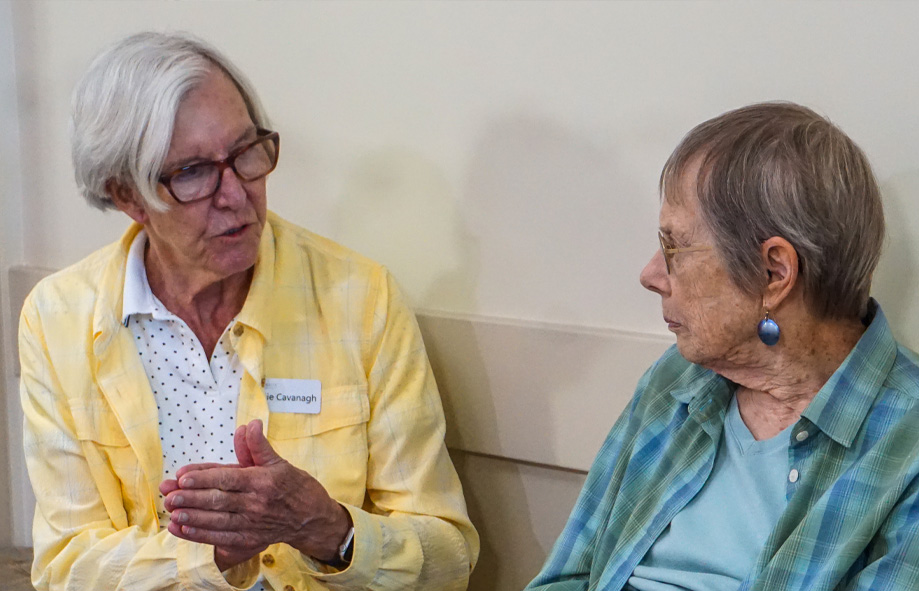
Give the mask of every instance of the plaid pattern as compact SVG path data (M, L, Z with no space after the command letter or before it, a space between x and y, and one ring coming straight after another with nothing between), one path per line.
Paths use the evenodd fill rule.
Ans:
M180 589L211 590L250 586L261 573L274 589L464 589L478 553L478 537L467 516L460 484L445 449L443 410L415 320L388 273L378 265L270 214L261 242L252 287L230 337L246 371L241 381L237 420L240 425L258 417L266 424L268 440L283 457L315 476L350 512L356 529L351 567L335 574L282 543L267 549L274 561L254 559L234 569L226 580L216 568L211 547L179 540L160 527L156 513L157 487L163 476L156 404L129 329L120 324L126 255L139 226L133 226L120 241L42 282L28 299L21 319L22 402L25 415L25 453L37 504L33 533L35 552L32 576L37 589ZM270 413L261 387L265 378L308 378L322 381L322 411L315 415Z
M798 470L798 479L785 485L788 504L741 587L741 591L764 590L894 590L919 588L919 378L916 355L896 344L881 309L872 301L873 320L853 351L811 402L791 432L788 468ZM675 515L700 491L711 472L734 386L718 375L685 361L673 346L642 378L630 407L621 415L601 449L567 524L539 574L527 590L621 590L638 563Z

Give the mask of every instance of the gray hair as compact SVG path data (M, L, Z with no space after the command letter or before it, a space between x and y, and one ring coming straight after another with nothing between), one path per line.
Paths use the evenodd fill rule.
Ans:
M660 181L661 196L669 202L679 202L678 182L691 163L701 158L697 188L702 218L714 236L715 247L734 283L745 292L757 296L764 289L768 279L759 250L762 242L775 235L787 239L797 251L806 304L820 318L851 318L865 315L872 276L880 256L886 230L879 187L866 156L858 146L835 125L812 110L793 103L779 102L756 104L730 111L697 126L684 137L664 166Z
M189 35L143 32L128 37L112 45L95 58L73 92L71 123L72 155L76 181L80 191L91 205L103 210L116 207L108 193L110 182L135 188L149 207L161 211L169 207L157 194L158 178L171 141L176 113L183 98L216 66L231 79L241 94L253 123L260 128L268 128L268 121L252 85L232 63L213 47Z

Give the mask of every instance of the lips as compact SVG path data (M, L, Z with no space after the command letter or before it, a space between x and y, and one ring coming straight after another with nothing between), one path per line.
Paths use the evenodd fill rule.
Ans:
M667 323L669 331L670 330L674 330L679 328L683 325L682 324L665 316L663 320Z
M243 232L250 224L243 224L245 225L237 226L233 227L218 235L222 237L232 237L237 235Z

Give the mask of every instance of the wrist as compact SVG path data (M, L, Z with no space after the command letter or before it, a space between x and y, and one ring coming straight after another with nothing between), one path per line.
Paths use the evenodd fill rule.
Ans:
M330 518L328 529L322 540L310 550L300 547L301 551L324 563L331 565L336 565L342 561L341 552L346 549L346 543L352 535L353 526L350 514L344 507L336 503L336 510Z
M352 519L350 514L343 506L339 504L339 508L343 512L345 519L345 528L344 535L337 538L339 541L336 548L336 552L334 557L330 564L339 568L343 568L350 564L353 552L354 536L354 528Z
M343 569L350 565L352 560L354 543L354 527L351 525L343 541L339 546L337 555L334 561L328 563L332 566L339 569Z
M325 563L339 569L344 569L350 564L353 551L354 528L350 514L344 507L339 504L339 507L344 514L345 520L345 530L343 536L337 536L332 539L339 540L335 549L335 553L330 560L324 560Z

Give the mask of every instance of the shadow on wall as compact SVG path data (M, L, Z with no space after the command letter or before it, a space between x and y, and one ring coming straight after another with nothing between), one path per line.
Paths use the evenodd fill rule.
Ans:
M593 231L613 219L609 157L584 138L548 118L515 114L491 119L476 144L469 164L463 202L483 255L479 294L488 302L519 302L524 310L544 309L548 304L555 318L567 318L579 299L587 297L598 287L588 265L577 264L604 240ZM543 487L559 476L550 469L495 464L501 495L487 495L487 485L469 492L470 511L478 516L489 516L490 522L478 523L483 540L482 556L468 588L472 591L506 591L522 588L536 575L570 511L574 496L568 502L528 506L534 484ZM565 433L554 433L553 410L559 404L578 404L577 376L595 361L587 358L561 360L554 372L527 366L527 352L534 343L507 343L510 355L496 350L485 354L511 358L524 373L555 376L537 383L521 378L529 387L513 392L519 398L510 405L522 418L520 423L531 432L546 434L542 439L549 446ZM575 476L569 488L576 494L583 477ZM487 369L478 350L478 359L470 361ZM463 399L461 393L450 393L454 403ZM587 209L595 223L581 217ZM490 391L489 399L508 394Z
M490 119L475 147L469 166L465 198L470 225L479 237L481 251L488 261L479 278L479 298L488 304L507 308L498 314L520 319L521 310L532 319L579 325L608 326L615 314L605 314L620 298L633 297L642 263L628 258L629 247L622 242L635 234L635 222L648 212L649 202L629 196L640 194L628 171L623 169L610 141L600 143L603 134L576 130L551 117L525 113L511 113ZM613 272L624 272L629 276L613 277ZM605 310L600 319L595 311Z
M621 227L634 223L627 201L612 199L617 174L609 154L552 120L534 117L511 116L491 120L473 147L460 200L438 166L409 150L397 148L375 150L358 159L346 180L334 226L337 240L387 265L420 309L475 312L484 293L489 312L515 318L549 309L555 318L567 318L589 298L615 300L617 294L604 294L596 273L598 260L608 259L609 253L598 254ZM561 358L556 369L528 365L528 351L536 355L528 342L505 343L506 350L483 349L474 321L463 322L449 340L426 338L428 350L443 397L448 424L448 442L456 440L456 418L465 412L459 405L476 402L475 425L463 424L464 430L475 429L480 439L495 442L514 434L499 433L495 401L519 414L512 423L542 436L547 447L566 435L554 417L561 405L576 407L583 398L578 379L602 360L588 355ZM536 574L566 519L583 475L559 476L554 469L455 454L472 518L482 538L482 553L469 585L471 591L507 591L521 588ZM488 371L498 363L512 363L524 377L516 384L498 385ZM536 487L546 491L554 486L573 491L564 502L529 504ZM501 457L501 448L483 451Z
M419 307L467 310L475 309L475 288L480 263L475 241L469 236L448 181L436 166L419 155L403 149L384 149L367 154L359 159L346 181L338 217L336 237L343 243L385 264ZM448 429L447 442L455 441L456 416L463 411L455 406L471 398L463 393L476 389L476 403L488 403L493 400L486 367L472 325L464 323L447 348L439 348L437 340L426 334L425 344L442 396ZM504 506L511 498L522 500L527 497L519 480L505 479L500 491L480 490L479 481L466 475L464 454L453 452L455 464L462 480L470 516L481 536L481 553L469 589L500 589L495 585L502 567L500 561L508 555L495 542L500 524L487 523L485 516L491 512L509 516L515 507ZM496 435L495 409L478 409L477 417L491 417L492 421L476 423L477 432L492 441ZM520 539L521 547L535 547L534 539ZM423 334L427 323L421 322Z
M912 350L919 350L919 300L916 296L916 287L919 283L919 247L915 230L919 225L919 170L892 176L882 188L888 239L874 278L872 292L881 304L897 339Z
M500 533L510 531L511 523L495 523L490 517L497 514L511 521L523 514L528 516L525 490L519 476L501 479L498 490L493 479L472 472L465 462L466 454L452 451L451 456L462 482L469 515L480 536L481 548L477 565L470 578L469 591L489 591L503 589L501 582L508 577L502 574L516 558L511 558L516 552L508 553ZM456 418L462 411L454 407L463 402L465 393L476 387L481 395L487 392L487 396L476 395L477 400L494 400L482 354L475 345L474 327L466 324L469 338L463 339L468 346L444 351L432 343L434 339L426 338L426 344L437 382L441 388L448 425L447 443L455 439ZM523 529L523 535L512 548L536 548L532 530L527 527L529 520L517 520L515 529ZM488 437L493 437L497 427L493 406L479 416L492 417L489 423L476 425ZM473 376L474 383L466 382L463 377ZM463 366L460 372L452 370L459 365Z
M386 148L367 153L358 160L348 175L335 217L336 238L344 244L386 265L410 297L414 306L421 309L468 310L475 308L475 291L479 267L478 250L457 208L455 195L443 173L436 165L410 150L398 148Z

